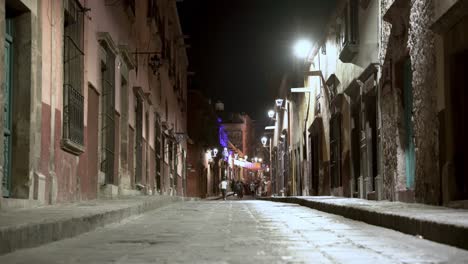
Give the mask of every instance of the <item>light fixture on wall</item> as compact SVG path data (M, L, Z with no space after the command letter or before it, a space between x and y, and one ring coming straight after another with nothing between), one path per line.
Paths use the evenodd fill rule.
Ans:
M285 100L281 99L276 99L275 101L276 105L278 108L282 107L283 101Z
M273 110L269 110L268 113L269 118L275 120L274 118L275 114L275 111Z
M264 137L261 138L261 142L263 146L265 146L268 140L268 138L264 136Z
M305 39L302 39L297 41L293 48L294 50L294 55L299 58L302 59L306 59L309 55L312 48L312 44L309 40Z
M136 59L136 65L138 68L138 60L139 55L147 55L149 56L148 61L148 65L149 67L152 71L154 75L159 75L159 69L162 65L161 52L153 51L145 51L141 52L137 50L134 50L136 51L132 53L135 55ZM138 71L138 69L137 67L136 71Z

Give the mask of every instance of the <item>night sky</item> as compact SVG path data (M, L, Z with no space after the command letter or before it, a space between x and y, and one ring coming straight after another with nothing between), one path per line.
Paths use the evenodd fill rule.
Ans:
M179 13L184 33L191 37L185 41L191 46L188 51L190 65L189 70L195 72L189 89L199 89L209 98L213 101L220 100L224 102L227 111L245 112L258 121L263 121L267 119L266 114L268 109L273 107L275 94L278 89L282 74L290 69L294 60L292 53L292 46L295 40L302 37L306 37L313 41L321 36L331 10L336 0L185 0L178 3Z

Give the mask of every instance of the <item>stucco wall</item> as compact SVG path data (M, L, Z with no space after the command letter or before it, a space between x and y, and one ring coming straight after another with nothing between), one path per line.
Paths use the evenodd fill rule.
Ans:
M421 0L414 0L412 3L410 19L410 30L408 43L410 48L410 54L412 63L413 75L412 85L414 102L413 107L416 156L416 184L415 189L417 201L435 204L439 203L440 193L440 185L438 157L438 118L436 110L436 76L434 38L434 34L430 29L434 17L433 8L433 1Z

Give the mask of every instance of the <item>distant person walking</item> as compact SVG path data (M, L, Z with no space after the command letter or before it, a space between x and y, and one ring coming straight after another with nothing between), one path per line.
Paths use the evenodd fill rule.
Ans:
M237 189L236 187L236 189L238 197L238 199L242 199L243 197L243 183L240 181L239 180L236 184Z
M251 182L250 185L250 192L251 192L253 197L255 198L256 196L256 186L254 182Z
M226 179L224 177L219 186L221 189L223 197L223 200L226 200L226 195L228 183Z

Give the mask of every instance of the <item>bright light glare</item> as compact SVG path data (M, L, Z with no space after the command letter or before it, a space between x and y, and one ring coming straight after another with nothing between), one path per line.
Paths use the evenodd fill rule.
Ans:
M269 110L268 113L269 118L273 118L275 114L276 113L272 110Z
M310 41L303 39L304 40L300 40L295 44L294 49L294 53L296 57L304 59L305 58L308 56L310 51L312 47L312 45Z

